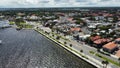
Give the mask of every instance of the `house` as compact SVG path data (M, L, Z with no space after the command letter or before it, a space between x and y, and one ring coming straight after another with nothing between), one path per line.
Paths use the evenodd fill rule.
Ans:
M70 28L70 32L74 34L76 34L82 31L81 30L79 27L74 27L76 28Z
M75 22L72 17L69 17L68 19L67 17L67 21L71 23L74 23Z
M24 16L26 14L24 13L20 13L20 12L16 15L20 16Z
M110 41L110 39L107 39L103 38L101 39L96 40L92 43L96 44L94 46L98 48L101 48L102 46Z
M115 55L115 56L120 57L120 50L118 50Z
M95 29L96 27L96 25L92 23L93 24L88 24L87 28L88 27L90 29Z
M92 36L91 38L90 36L91 41L93 41L97 40L101 38L100 36Z
M104 18L104 16L95 16L95 20L103 20Z
M91 29L93 29L97 28L98 25L102 25L102 23L96 23L96 21L93 21L94 23L88 23L88 26L87 27ZM91 22L92 22L92 21L91 21Z
M116 43L120 44L120 38L118 38L115 40L115 44Z
M91 36L89 35L80 35L79 38L81 41L85 40L87 38Z
M38 19L38 16L34 15L33 15L29 18L32 19Z
M103 47L103 51L110 53L113 53L116 49L117 51L118 47L116 43L114 42L109 42L109 43L104 45Z

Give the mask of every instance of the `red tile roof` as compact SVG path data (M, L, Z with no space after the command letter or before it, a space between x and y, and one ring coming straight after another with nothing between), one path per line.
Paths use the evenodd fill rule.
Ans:
M120 41L120 38L117 38L116 41Z
M99 15L95 13L91 14L94 16L98 16Z
M89 38L93 41L97 40L101 38L100 36L93 36L95 37L91 37Z
M109 43L104 45L103 48L106 48L111 50L117 47L117 44L113 43L115 42L111 42Z
M104 39L99 39L94 41L95 44L100 44L111 41L108 39L102 38Z
M71 28L70 31L81 31L81 29L79 28Z
M120 57L120 50L118 50L115 55L118 57Z
M75 23L77 21L72 19L74 18L71 17L66 19L68 20L68 21L72 23Z
M57 15L64 16L66 15L63 13L57 13Z

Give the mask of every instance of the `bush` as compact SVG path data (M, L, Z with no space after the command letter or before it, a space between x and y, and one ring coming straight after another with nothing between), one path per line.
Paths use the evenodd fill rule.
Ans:
M71 47L74 45L70 44L70 48Z
M83 52L83 50L80 50L80 52Z
M60 38L60 36L57 36L56 39L59 40Z
M64 42L64 44L67 44L67 42Z

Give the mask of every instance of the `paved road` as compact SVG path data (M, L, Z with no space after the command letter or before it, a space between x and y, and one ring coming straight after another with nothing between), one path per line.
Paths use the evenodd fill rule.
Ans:
M2 46L1 44L0 47L0 68L95 68L95 67L84 61L75 56L67 51L60 47L56 46L56 44L47 39L33 30L23 30L17 31L13 28L7 28L9 29L4 29L0 30L0 38L3 42Z

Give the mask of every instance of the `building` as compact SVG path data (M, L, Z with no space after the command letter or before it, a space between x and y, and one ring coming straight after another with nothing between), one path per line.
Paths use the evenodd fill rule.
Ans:
M116 56L119 58L120 56L120 50L118 50L115 55Z
M78 29L77 27L75 28L70 28L70 32L74 34L76 34L82 31L81 30L78 26Z
M94 46L98 48L101 48L102 46L110 41L110 39L107 39L103 38L101 39L96 40L92 43L96 44Z
M111 42L109 43L104 45L103 47L103 51L110 53L113 53L116 49L117 51L118 47L116 43L115 42Z
M100 36L92 36L91 38L90 36L91 41L93 41L97 40L101 38Z
M120 38L118 38L115 40L115 44L116 43L120 44Z

